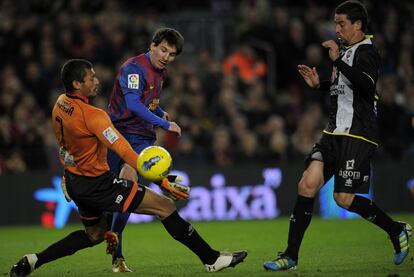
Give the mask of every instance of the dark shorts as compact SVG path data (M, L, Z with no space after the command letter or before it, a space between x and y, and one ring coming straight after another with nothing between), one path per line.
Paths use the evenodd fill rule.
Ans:
M306 159L306 168L312 160L322 160L324 164L324 181L326 182L334 175L334 192L359 193L368 193L371 180L371 160L376 150L376 146L361 139L340 135L333 135L323 134L321 140L315 144L311 152Z
M78 207L78 211L84 225L89 226L97 224L101 219L103 212L133 212L142 201L145 194L145 187L135 182L119 178L109 171L102 175L97 177L89 177L76 175L69 172L65 171L66 188L69 195Z

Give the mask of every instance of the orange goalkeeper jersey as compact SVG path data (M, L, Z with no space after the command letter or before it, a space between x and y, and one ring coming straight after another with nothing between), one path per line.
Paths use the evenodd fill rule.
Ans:
M107 162L107 148L109 148L118 154L126 163L135 168L138 155L132 148L125 138L116 130L105 111L88 104L88 98L84 96L74 93L67 93L59 96L52 112L52 120L55 134L60 146L59 157L61 162L65 169L75 174L92 177L99 176L109 170Z

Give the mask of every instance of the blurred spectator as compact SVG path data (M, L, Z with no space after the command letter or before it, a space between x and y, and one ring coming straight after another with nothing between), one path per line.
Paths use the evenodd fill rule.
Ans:
M267 69L266 65L261 61L258 58L253 48L246 44L241 44L234 52L224 59L223 66L223 71L225 75L234 75L238 77L245 84L251 84L258 80L266 75Z
M10 156L6 157L5 162L5 171L17 174L25 172L27 168L27 166L22 156L22 154L20 150L15 148L13 152L11 152Z
M204 149L201 147L197 147L191 137L191 136L186 135L182 135L179 140L177 148L176 154L174 154L174 163L180 164L194 164L202 162L206 162L206 158L205 160L206 155Z
M405 93L405 104L406 102L405 109L403 115L399 118L398 123L400 131L396 134L396 137L399 138L401 144L404 148L403 158L407 160L414 160L414 83L409 83L406 88Z
M44 142L45 156L47 164L47 167L50 172L54 174L61 174L61 166L58 156L59 158L59 148L57 142L56 144L56 140L51 121L47 121L39 128L43 138Z
M259 130L260 134L264 137L264 141L267 141L267 151L266 155L268 160L272 160L273 161L278 162L287 158L287 153L289 144L289 140L286 134L285 129L285 123L283 118L277 115L271 115L268 119L265 125Z
M397 97L398 89L396 76L392 75L387 75L380 80L381 94L380 100L378 103L378 121L380 133L380 138L382 142L382 151L379 151L379 155L387 156L388 154L395 158L399 158L403 149L400 138L395 134L398 134L400 128L398 123L402 117L404 112L403 107L397 103Z
M14 91L10 89L4 88L0 96L0 114L3 115L7 116L11 118L12 114L13 114L13 110L16 104L17 100L17 95Z
M244 133L243 134L240 139L236 155L236 158L235 158L237 162L261 162L264 157L263 149L260 145L259 139L257 134L249 131Z
M397 68L397 73L401 83L403 84L408 82L413 82L414 80L414 69L413 64L414 60L411 52L410 50L412 49L405 49L399 53L399 62Z
M321 133L321 123L322 113L320 107L317 105L311 105L307 110L303 117L302 116L296 131L295 131L291 139L293 150L293 155L304 158L312 149L313 146L318 139Z
M332 65L324 58L320 43L336 36L329 12L335 3L315 1L299 3L292 1L227 1L225 7L217 6L220 1L212 0L209 5L185 0L185 9L191 10L203 8L203 15L182 10L177 12L177 5L154 2L150 4L138 1L61 1L22 1L2 0L0 4L0 124L0 173L39 169L59 172L60 166L55 157L58 150L51 130L48 125L51 103L55 103L56 96L61 90L58 69L67 58L80 57L92 59L101 82L100 94L94 101L98 106L105 107L116 72L125 58L147 50L150 36L156 28L167 24L178 28L187 39L183 57L169 70L170 76L164 86L163 102L168 104L165 109L183 128L183 137L160 135L158 142L168 148L178 160L210 160L221 166L233 164L236 159L248 161L249 157L268 163L301 158L316 138L314 132L322 126L327 114L328 96L308 89L297 74L297 63L303 63L317 67L322 79L330 78ZM411 126L414 114L414 34L412 30L414 5L409 1L387 1L366 2L372 19L368 27L383 58L379 85L378 120L383 141L379 157L397 159L414 159L414 130ZM223 13L231 10L236 13L222 18ZM200 32L207 23L210 32ZM310 112L315 104L320 111ZM304 109L310 103L311 109ZM269 87L269 79L274 87Z
M271 110L270 103L269 99L266 96L265 86L264 86L263 82L257 81L249 87L244 98L244 102L241 108L241 112L245 115L248 120L249 125L253 128L265 122Z
M216 128L213 132L211 150L211 158L214 163L219 166L225 166L232 165L235 157L234 148L231 141L231 136L229 130L225 127L221 126Z
M21 134L16 126L11 121L9 117L5 116L1 116L0 119L0 154L3 158L3 161L8 155L9 157L11 153L19 144L22 138L22 134Z

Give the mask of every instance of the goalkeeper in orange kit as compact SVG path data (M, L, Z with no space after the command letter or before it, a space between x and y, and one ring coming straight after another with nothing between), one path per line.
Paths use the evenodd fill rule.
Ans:
M58 97L52 113L52 120L56 136L60 145L60 160L65 170L64 176L67 194L77 204L79 214L85 229L74 231L64 238L52 244L41 252L25 255L11 268L10 276L15 277L28 275L37 268L51 261L73 254L79 250L96 245L103 241L107 229L106 222L103 212L107 211L128 212L150 214L158 216L167 231L172 237L186 246L197 255L208 271L217 271L227 267L233 267L244 260L247 255L247 251L242 251L226 253L215 250L205 242L191 224L180 217L172 200L165 196L161 195L138 183L116 177L109 169L106 158L108 148L116 152L129 166L136 167L138 155L120 133L116 130L105 112L90 105L88 100L97 94L99 81L90 62L80 59L73 59L65 63L61 71L61 78L66 92ZM172 196L188 198L188 194L176 190L167 178L162 183Z

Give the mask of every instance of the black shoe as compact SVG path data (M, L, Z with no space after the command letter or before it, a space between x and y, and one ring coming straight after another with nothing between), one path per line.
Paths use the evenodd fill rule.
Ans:
M208 272L214 272L219 271L225 268L231 267L235 267L239 263L243 262L247 255L247 251L236 251L234 252L220 252L220 254L215 263L211 265L205 264L205 267Z
M22 258L14 265L12 267L9 274L10 277L24 277L30 275L31 271L31 266L28 260L27 256L25 256Z
M248 255L247 251L237 251L232 253L233 255L232 261L231 262L229 266L229 267L233 267L233 268L238 264L244 261L244 260L247 256Z

